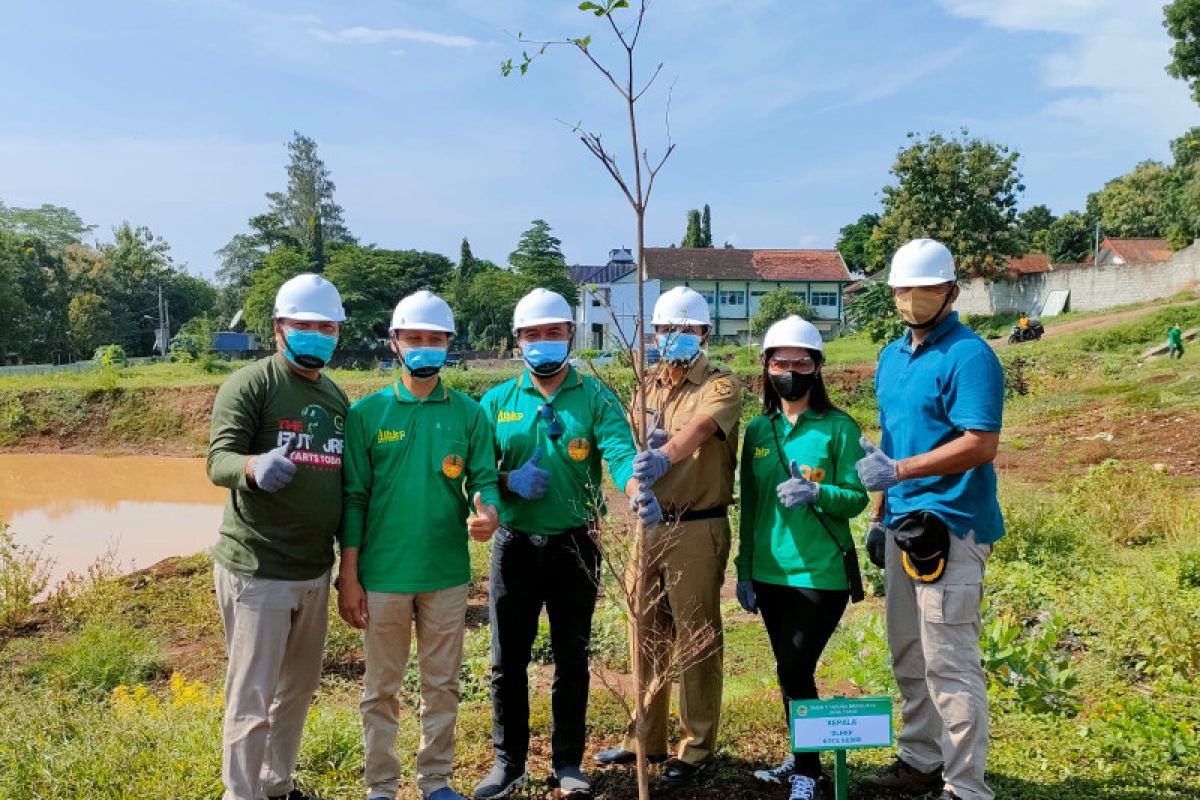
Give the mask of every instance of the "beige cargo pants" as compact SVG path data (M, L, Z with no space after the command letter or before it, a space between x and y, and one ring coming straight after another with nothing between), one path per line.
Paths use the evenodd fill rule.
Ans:
M213 566L216 594L223 622L228 659L222 751L222 779L225 789L224 800L256 800L288 794L295 786L292 779L307 713L320 679L328 619L329 572L313 580L295 581L265 579L234 572L218 564Z
M449 785L455 750L455 730L459 701L459 675L462 663L468 588L466 584L441 590L417 593L367 592L368 618L364 647L365 663L364 689L360 707L364 731L364 774L369 796L395 797L399 788L401 764L394 749L398 729L400 705L398 694L403 686L410 652L412 631L415 625L421 689L421 736L416 757L416 783L424 796Z
M901 553L889 531L885 569L887 634L896 678L902 697L902 729L897 739L900 758L923 773L942 767L945 787L965 800L991 800L994 796L984 779L990 732L986 679L980 655L981 609L985 566L993 546L976 544L973 532L963 540L952 534L948 563L942 580L932 584L917 583L903 571Z
M642 584L643 597L657 600L646 605L644 623L652 647L643 660L641 673L646 686L657 680L663 683L646 699L647 755L667 755L671 681L656 673L653 665L671 663L665 652L672 646L686 653L702 643L705 651L682 671L679 681L679 709L682 735L677 758L695 766L715 754L723 688L723 632L720 611L720 593L730 549L730 527L726 517L655 526L645 531L651 569ZM632 721L623 745L629 752L637 751Z

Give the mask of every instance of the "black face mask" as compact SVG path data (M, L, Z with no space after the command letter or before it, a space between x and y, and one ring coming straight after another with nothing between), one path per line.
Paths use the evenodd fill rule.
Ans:
M809 392L815 382L817 373L813 372L805 374L794 371L789 371L781 374L769 373L769 377L772 386L782 399L789 401L799 400Z

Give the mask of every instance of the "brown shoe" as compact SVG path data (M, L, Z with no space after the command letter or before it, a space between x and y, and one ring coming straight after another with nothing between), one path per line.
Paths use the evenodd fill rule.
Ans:
M941 767L927 773L917 770L898 756L894 763L869 776L862 778L859 785L878 790L883 790L906 795L921 795L936 791L944 787Z

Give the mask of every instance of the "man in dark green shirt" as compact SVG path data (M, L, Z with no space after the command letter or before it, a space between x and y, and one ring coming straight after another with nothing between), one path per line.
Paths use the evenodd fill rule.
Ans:
M401 766L394 750L400 711L399 692L403 688L414 626L420 670L422 735L416 759L416 782L424 800L463 800L449 786L455 746L455 729L470 571L467 535L486 542L498 526L495 452L489 423L479 404L462 393L446 388L438 378L455 325L449 304L426 290L401 299L393 315L390 344L404 366L398 381L356 402L350 410L346 439L345 502L339 589L339 612L350 625L365 630L365 677L361 709L364 731L364 770L369 800L394 800L400 787Z
M613 481L631 497L638 497L638 482L632 478L633 440L622 406L610 390L593 377L581 375L567 364L573 328L571 310L563 297L539 287L517 303L513 327L528 367L521 376L491 389L480 402L494 429L500 470L500 529L494 538L490 577L494 770L476 787L475 798L507 798L525 782L529 737L529 705L527 672L542 606L546 606L556 670L552 690L552 781L563 796L590 794L590 781L581 770L589 680L588 648L599 579L600 555L593 537L596 518L605 513L601 461L606 462ZM639 515L649 523L661 517L657 502L649 492L638 505Z
M274 311L277 354L237 371L220 388L213 408L208 463L210 480L230 490L218 541L213 550L216 592L224 627L228 657L222 767L225 800L304 800L292 778L309 704L318 685L327 626L327 607L334 538L341 519L343 439L348 402L345 393L321 371L334 351L344 312L337 289L318 275L303 274L285 283L277 294Z

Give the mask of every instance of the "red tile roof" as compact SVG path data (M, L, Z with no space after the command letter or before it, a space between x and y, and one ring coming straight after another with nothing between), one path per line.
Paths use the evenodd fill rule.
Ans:
M647 272L650 278L688 280L832 281L848 283L852 280L845 262L836 250L758 250L735 248L646 248Z
M1039 253L1029 253L1019 258L1008 258L1007 265L1010 273L1016 276L1049 272L1051 268L1050 259L1047 254Z
M1165 262L1170 259L1171 250L1164 238L1116 238L1108 237L1101 243L1101 247L1105 247L1129 264Z

